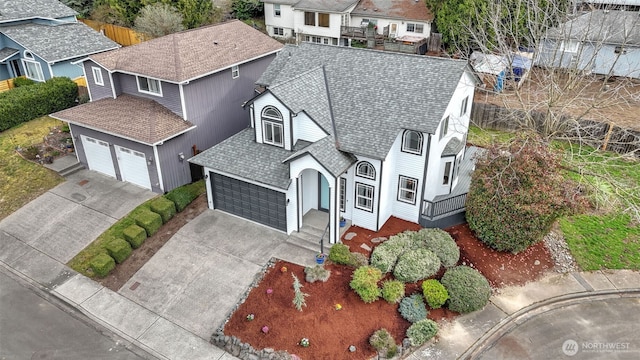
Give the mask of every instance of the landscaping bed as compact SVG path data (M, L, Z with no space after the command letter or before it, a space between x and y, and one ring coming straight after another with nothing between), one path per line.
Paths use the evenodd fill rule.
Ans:
M223 330L225 335L235 337L257 350L268 348L287 351L304 359L368 359L376 355L376 351L369 343L369 337L376 331L384 327L390 332L397 344L401 344L411 323L404 319L398 311L398 304L391 304L381 299L367 305L349 286L355 268L330 263L325 266L331 273L327 282L306 283L303 267L278 260L273 267L267 269L262 281L250 291L247 298L230 317ZM553 260L548 250L541 243L520 254L499 253L486 247L476 239L465 224L447 229L460 248L461 255L458 264L465 264L479 270L488 280L493 287L523 283L534 280L553 268ZM347 233L356 233L352 240L342 240L354 252L362 253L369 257L373 248L385 240L379 239L407 230L420 230L420 225L392 217L378 233L356 227L351 227ZM298 277L303 285L302 292L309 294L301 312L296 309L292 302L294 294L292 273ZM428 318L442 323L456 316L456 313L445 308L429 309ZM406 296L421 291L421 281L405 285ZM299 344L303 337L309 339L309 347L304 347ZM445 271L441 270L435 277L440 278ZM348 351L351 345L355 346L356 352ZM253 320L246 319L249 314L253 314ZM264 326L268 326L268 332L262 332ZM340 304L340 310L336 310L336 304ZM388 273L383 279L390 279Z

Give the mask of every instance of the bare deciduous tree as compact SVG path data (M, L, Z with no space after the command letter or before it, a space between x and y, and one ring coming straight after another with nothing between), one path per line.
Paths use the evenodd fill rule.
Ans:
M134 24L134 29L149 38L154 38L159 37L180 31L184 29L182 15L174 8L169 5L161 3L157 3L145 6L136 18Z

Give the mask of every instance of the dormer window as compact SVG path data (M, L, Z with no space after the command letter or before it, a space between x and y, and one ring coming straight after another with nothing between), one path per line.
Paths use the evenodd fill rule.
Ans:
M423 138L421 133L416 131L408 130L403 133L402 146L402 151L414 154L421 155L422 146L422 142Z
M162 96L162 89L160 81L156 79L152 79L147 77L137 76L138 91L140 92L157 96Z
M364 161L359 163L358 164L356 168L356 174L357 176L366 178L371 179L375 179L375 169L374 167L371 163Z
M263 137L263 141L264 143L282 147L283 145L283 119L282 115L278 109L272 106L268 106L262 111Z

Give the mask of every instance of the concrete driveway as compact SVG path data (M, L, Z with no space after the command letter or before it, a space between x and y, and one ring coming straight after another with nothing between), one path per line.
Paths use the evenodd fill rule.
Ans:
M48 256L63 264L68 261L114 223L140 204L157 195L149 191L129 183L121 182L89 170L83 170L68 177L66 182L52 189L29 203L0 222L0 260L10 263L20 261L20 257L28 252L33 256Z

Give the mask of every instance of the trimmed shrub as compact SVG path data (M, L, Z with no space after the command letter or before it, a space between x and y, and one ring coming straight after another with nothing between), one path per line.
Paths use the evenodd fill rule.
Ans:
M123 230L123 235L125 239L134 249L139 248L146 239L147 235L145 229L135 224L128 227Z
M387 273L392 271L400 255L407 249L410 244L410 240L404 233L392 236L385 242L375 247L372 253L370 260L371 265L379 269L384 273Z
M111 241L111 242L107 243L105 247L111 257L119 264L121 263L129 257L132 251L131 245L127 241L123 239L118 238Z
M74 106L78 91L77 85L67 77L51 78L43 83L39 83L28 86L23 86L4 92L0 93L0 131L6 130L21 123L55 112Z
M430 319L424 319L411 325L407 330L406 334L412 346L421 346L436 335L438 330L438 327L436 322Z
M374 332L369 339L369 344L386 358L390 358L394 357L397 353L397 345L394 338L388 330L383 328Z
M377 285L378 281L382 278L382 274L380 270L371 266L362 266L355 270L352 276L352 281L350 282L350 286L361 298L366 303L371 303L377 300L381 296L381 291Z
M441 280L441 282L445 287L449 295L448 304L448 309L461 313L469 313L483 308L488 302L491 295L491 289L488 281L483 275L473 268L466 266L457 266L446 271Z
M348 246L344 244L339 243L333 245L330 250L329 255L330 260L337 264L350 265L352 261L351 253Z
M428 304L432 309L436 309L442 307L445 303L448 298L448 293L445 287L438 280L434 279L425 280L422 284L423 294Z
M168 192L165 197L175 203L176 209L178 212L182 212L188 205L200 195L198 188L195 184L191 184L182 186Z
M466 203L466 218L470 227L482 242L496 250L517 253L542 240L558 217L579 209L584 199L576 194L573 186L561 176L561 155L553 152L548 144L543 140L522 137L513 141L508 148L502 148L496 145L488 149L477 161Z
M396 279L405 282L415 282L419 280L427 278L436 274L441 266L440 260L438 258L432 251L422 248L422 249L409 250L400 255L397 263L393 272Z
M101 278L107 276L115 267L115 261L112 257L105 253L100 253L102 254L97 255L90 261L89 265L92 270L96 276L101 277Z
M318 281L326 282L330 276L331 272L320 265L316 265L311 267L305 267L304 271L306 276L305 277L305 281L312 283Z
M460 250L454 239L452 238L450 234L443 230L436 228L426 228L428 229L423 229L418 232L426 248L434 252L440 260L442 265L448 268L455 266L460 258Z
M405 295L405 287L404 283L398 280L388 280L383 282L382 291L381 290L382 296L387 302L392 303L398 303Z
M34 80L26 78L27 77L18 77L13 80L14 87L19 88L17 87L26 86L37 84L36 83Z
M175 203L168 199L164 197L159 197L149 202L150 210L160 215L163 223L167 223L176 213Z
M398 309L402 317L408 321L414 323L426 318L428 313L423 300L422 295L416 293L402 299Z
M160 215L156 213L149 210L150 211L144 211L139 214L135 217L135 221L137 225L141 227L145 230L148 237L152 236L159 230L162 225L162 219Z
M351 254L354 268L355 267L359 267L369 265L369 259L364 254L357 252L352 252Z

